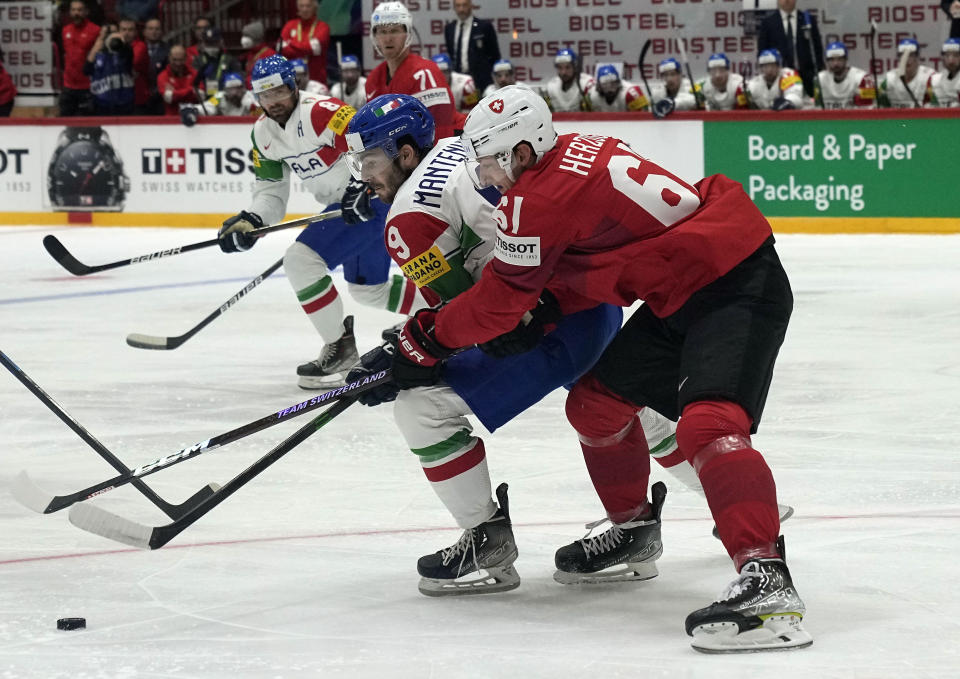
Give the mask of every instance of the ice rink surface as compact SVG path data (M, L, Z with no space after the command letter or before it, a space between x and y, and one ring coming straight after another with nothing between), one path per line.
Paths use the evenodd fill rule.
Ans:
M740 656L705 656L692 651L682 627L686 614L715 598L735 575L701 498L679 486L654 465L654 477L668 483L660 577L644 583L587 588L565 587L552 581L554 549L582 535L584 523L602 516L563 411L564 393L557 392L486 440L493 482L508 481L519 550L520 589L495 596L430 599L417 593L416 558L453 543L459 535L394 427L390 408L353 407L159 551L141 552L80 531L67 522L66 512L36 515L11 499L8 486L22 468L51 493L71 493L116 473L6 371L0 371L0 672L2 677L567 677L840 677L844 678L960 677L960 591L956 577L960 540L960 387L960 236L780 236L778 248L794 286L796 307L756 444L774 470L781 499L797 509L785 526L789 564L808 609L805 625L816 641L808 650ZM295 385L294 366L316 356L321 347L281 271L176 351L143 351L125 345L126 334L180 335L281 256L293 233L273 234L249 253L227 256L214 248L83 278L72 277L46 254L40 240L51 231L85 264L102 263L213 237L213 230L49 228L0 228L0 348L130 467L143 464L307 398ZM300 418L150 476L147 482L170 501L181 502L209 481L224 483L307 420ZM127 485L93 501L140 522L167 523L159 511ZM361 351L371 347L393 316L363 310L345 296L356 320ZM60 632L56 619L85 616L86 631Z

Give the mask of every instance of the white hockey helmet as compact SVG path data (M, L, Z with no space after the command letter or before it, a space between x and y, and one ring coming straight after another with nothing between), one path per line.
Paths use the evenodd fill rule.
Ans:
M371 36L375 37L377 27L389 25L401 25L405 27L407 35L404 47L408 47L412 44L413 36L413 23L412 16L408 8L401 2L393 0L377 4L371 16ZM379 48L375 39L373 41L375 50L380 54Z
M542 97L529 88L509 84L481 100L468 115L461 139L469 159L475 161L481 157L494 156L501 167L512 177L511 169L514 147L521 142L528 142L539 159L556 145L558 137L552 123L552 114Z

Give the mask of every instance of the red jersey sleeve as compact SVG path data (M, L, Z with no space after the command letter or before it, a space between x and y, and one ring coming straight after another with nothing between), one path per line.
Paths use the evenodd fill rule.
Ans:
M323 146L317 152L327 165L332 165L342 153L348 151L345 136L348 124L356 112L354 108L333 97L319 96L311 110L310 117L314 133L319 137L328 129L334 134L333 143L329 146Z

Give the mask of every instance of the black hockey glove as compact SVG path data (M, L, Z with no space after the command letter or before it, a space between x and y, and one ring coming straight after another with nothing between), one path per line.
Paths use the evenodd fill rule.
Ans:
M342 220L349 225L353 225L370 220L376 214L370 204L373 192L365 182L351 178L341 198Z
M554 295L548 290L544 289L539 298L536 307L530 310L530 319L521 322L512 330L484 343L478 345L482 351L496 358L502 358L527 352L535 348L539 344L545 333L546 326L557 323L563 316L558 302Z
M262 228L263 224L261 219L257 214L242 211L238 214L224 221L218 233L220 249L226 253L245 251L253 247L257 238L246 234L256 228Z
M350 370L346 380L348 384L363 378L391 368L394 357L399 329L391 328L383 332L382 336L385 341L381 346L375 348L361 356L359 365ZM400 389L392 382L388 382L360 394L357 400L362 404L371 407L396 400Z
M665 98L657 101L653 104L652 111L655 118L662 119L670 115L674 110L675 105L673 99Z
M781 97L774 101L771 108L775 111L779 111L790 110L795 109L795 105L785 98Z

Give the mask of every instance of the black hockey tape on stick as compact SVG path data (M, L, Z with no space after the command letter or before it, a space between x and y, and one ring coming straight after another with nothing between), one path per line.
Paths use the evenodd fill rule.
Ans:
M91 498L128 483L143 483L138 479L238 440L326 405L354 398L363 392L389 382L392 378L390 371L386 370L354 381L342 387L330 390L299 403L282 409L237 428L181 449L176 452L134 469L118 468L121 474L105 481L66 495L52 495L37 487L25 472L21 472L14 480L12 487L15 499L38 513L52 513Z
M73 506L69 513L69 521L82 530L137 548L153 550L162 547L269 467L357 401L354 395L337 403L317 416L219 489L189 512L168 524L160 526L144 525L87 503L80 503Z
M4 352L0 351L0 363L50 410L117 471L124 475L128 475L134 473L129 468L71 416L52 398L29 377ZM175 519L183 515L212 494L214 488L209 485L181 504L171 504L159 496L147 485L142 481L134 477L130 480L140 492L170 518Z
M180 346L221 315L227 311L284 264L281 258L269 268L251 281L213 312L196 325L183 334L175 337L162 337L136 333L132 333L125 338L128 345L136 348L158 350L171 350Z
M148 254L99 265L89 266L78 261L54 235L46 235L43 240L43 245L50 255L70 273L77 276L83 276L129 265L166 258L188 252L218 245L220 239L213 239L158 251ZM328 212L264 227L247 232L248 236L259 237L275 231L301 226L338 217L342 214L338 209Z
M879 87L880 83L874 69L876 63L875 48L875 44L878 28L875 20L871 21L870 40L870 52L871 56L870 67L870 73L874 80L875 96L875 107L879 109L880 105Z

